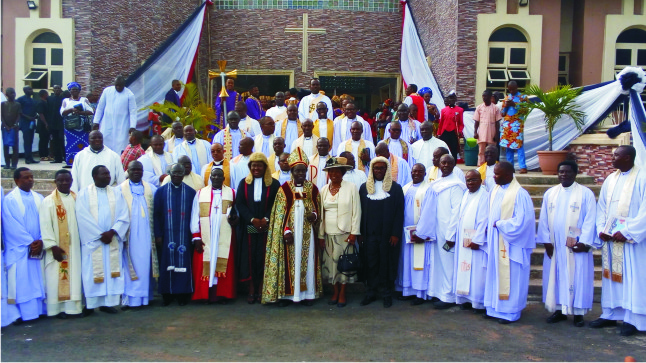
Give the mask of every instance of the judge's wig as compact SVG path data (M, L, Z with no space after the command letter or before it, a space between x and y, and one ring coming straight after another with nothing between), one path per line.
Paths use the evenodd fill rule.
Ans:
M385 192L389 192L392 186L392 182L391 167L389 160L383 157L376 157L371 160L370 165L368 176L366 183L366 187L368 194L375 194L375 182L373 172L373 167L375 163L379 163L381 162L386 164L387 168L386 173L384 177L382 187Z
M269 166L268 160L264 154L260 152L255 152L250 155L248 166L251 170L251 162L263 162L266 168L264 177L263 178L265 186L269 187L272 183L273 180ZM245 181L249 185L253 183L254 178L251 172L246 176Z

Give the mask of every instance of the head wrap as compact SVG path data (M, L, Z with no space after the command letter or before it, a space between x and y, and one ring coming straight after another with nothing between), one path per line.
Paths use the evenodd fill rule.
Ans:
M67 84L67 89L70 90L72 89L70 88L76 87L80 90L79 91L82 89L80 84L76 82L71 82Z
M422 96L427 93L433 94L432 89L431 91L430 87L422 87L418 92L418 94Z
M341 100L338 95L334 95L331 99L332 102L335 102L339 104L341 103Z
M266 167L265 174L263 178L265 186L269 187L273 182L271 174L271 170L270 170L268 161L266 157L263 153L259 152L255 152L250 155L248 164L249 170L251 167L251 163L260 161L264 163ZM245 181L249 185L253 183L254 178L251 172L246 176Z
M298 105L299 102L298 99L294 98L291 98L287 100L286 103L288 106L291 105Z
M392 107L393 105L393 100L389 98L384 101L384 106L387 107Z
M296 147L291 153L287 161L291 170L293 168L297 165L301 164L307 166L309 165L309 161L307 156L303 150L299 147Z
M342 94L340 97L341 100L345 99L354 100L354 97L348 94Z
M375 182L373 172L373 165L380 162L384 163L388 166L383 181L382 187L385 192L389 192L391 188L392 184L391 166L389 160L383 157L376 157L371 160L370 165L368 176L366 183L366 187L368 194L375 194Z

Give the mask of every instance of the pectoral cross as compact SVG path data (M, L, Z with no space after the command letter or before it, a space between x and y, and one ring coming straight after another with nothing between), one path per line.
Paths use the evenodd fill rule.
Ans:
M308 23L308 14L304 12L303 17L303 24L301 28L285 28L285 33L301 33L303 37L302 44L302 72L307 72L308 48L308 39L309 33L320 34L325 34L326 30L323 28L309 28Z
M218 205L215 206L216 214L217 214L219 210L220 206Z
M552 204L551 202L548 208L549 212L550 213L554 210L555 206L555 205L552 201Z
M503 254L502 258L504 259L507 258L506 255L506 251L507 253L506 247L503 241L502 244L502 249L501 251Z
M572 211L572 212L576 212L580 207L579 207L577 202L573 202L575 203L570 206L570 207Z

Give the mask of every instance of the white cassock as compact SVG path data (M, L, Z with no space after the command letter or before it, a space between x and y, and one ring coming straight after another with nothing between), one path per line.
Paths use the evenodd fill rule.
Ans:
M262 134L260 125L257 120L247 116L247 117L240 119L239 125L239 129L243 130L247 136L253 138L258 135Z
M19 318L20 318L20 312L18 308L15 304L8 304L7 272L5 262L5 254L4 249L0 254L1 291L0 322L2 327L8 326ZM0 185L0 208L4 201L4 190ZM0 230L2 226L2 224L0 220Z
M294 281L301 281L301 266L305 263L307 264L306 277L306 290L303 291L300 283L294 283L294 294L291 296L283 296L282 299L292 300L296 302L304 300L316 299L316 286L315 282L316 278L315 249L311 247L315 246L314 228L311 228L310 235L309 252L307 261L302 261L303 235L303 230L305 222L305 206L302 199L296 199L293 203L291 218L293 218L294 260L294 266L299 266L293 270ZM303 193L303 187L294 186L295 193Z
M16 186L4 199L2 207L3 239L5 246L5 261L7 269L7 303L16 306L23 321L35 319L45 312L45 300L46 294L42 272L41 260L29 258L29 246L33 241L41 239L41 235L38 211L42 203L43 196L35 192L24 192Z
M185 175L182 181L185 184L196 191L199 190L205 186L204 183L203 177L197 174L192 170L191 173L187 175ZM164 178L160 186L162 186L171 182L170 174Z
M151 149L138 159L143 165L143 179L156 187L160 187L160 181L159 179L162 175L167 174L167 169L173 162L173 158L171 153L165 152L161 155L154 153Z
M363 127L363 139L372 142L374 141L372 135L370 124L358 115L353 120L349 120L344 114L334 119L334 128L332 148L332 152L335 152L340 144L346 140L350 139L351 137L350 129L353 122L358 121L362 123ZM332 156L338 156L338 154L334 155Z
M93 124L100 124L100 130L104 137L104 144L116 152L120 153L128 146L129 130L137 127L137 107L134 94L126 87L121 92L117 92L113 85L104 89L99 101L93 120Z
M400 138L411 144L421 139L421 133L420 128L421 124L419 121L412 119L407 120L409 121L393 120L400 123L402 131ZM388 123L385 129L384 134L384 139L391 137L390 131L391 123Z
M429 297L435 297L446 303L455 303L455 296L452 291L454 274L454 259L455 247L448 251L443 248L446 242L451 237L450 232L456 228L451 226L452 216L458 213L463 194L467 186L452 172L449 176L438 179L431 183L427 191L421 208L420 217L417 227L417 234L420 238L434 241L429 245L430 254L428 258L429 265L423 268L428 274L428 287L426 292Z
M280 185L281 185L290 180L291 180L291 172L289 171L285 171L279 170L275 178L276 179L279 181Z
M268 159L273 152L273 142L276 136L274 134L268 135L260 134L255 136L254 141L254 152L260 152L264 154Z
M286 119L276 124L274 136L279 137L283 137L286 145L284 152L291 153L292 150L291 147L294 141L299 138L298 131L298 125L297 120L292 120ZM282 136L282 126L286 121L287 123L284 136Z
M412 168L414 164L412 161L412 152L411 145L403 139L393 139L391 138L388 142L389 152L407 161L410 167ZM402 146L402 141L407 149L407 154L405 159L404 157L404 149Z
M369 165L363 166L362 162L359 156L359 148L362 142L364 142L366 147L369 151L370 159L375 158L375 148L374 144L370 141L362 139L355 141L351 139L348 139L338 145L336 155L338 156L343 152L348 151L352 153L355 159L355 169L363 171L367 174L369 169Z
M588 188L575 183L566 189L560 185L551 188L545 192L543 199L536 239L537 244L554 243L554 252L551 260L545 252L543 260L543 301L550 312L562 310L563 314L584 315L592 308L594 289L594 266L592 249L587 252L573 253L570 248L566 246L566 240L571 227L579 228L570 232L580 242L590 246L599 247L596 230L596 202L594 193ZM569 217L575 212L579 215L576 221ZM580 188L580 192L575 192L575 188ZM552 261L557 262L552 268Z
M366 173L362 171L358 171L357 169L352 169L347 171L343 177L343 180L351 182L357 187L358 192L362 184L366 183L367 179Z
M285 106L274 106L267 110L266 112L266 116L268 116L272 118L276 123L283 120L287 118L287 107Z
M124 274L129 273L128 267L122 264L123 243L130 225L128 207L118 188L109 187L99 188L92 184L80 192L77 199L76 208L81 244L83 289L88 309L104 306L115 306L120 304L121 296L124 292ZM117 232L110 244L104 244L100 239L102 233L112 229Z
M442 173L439 167L437 168L426 169L427 174L426 178L432 181L441 178ZM457 166L455 166L453 170L453 174L455 174L462 182L466 184L466 181L464 172Z
M407 161L397 156L391 154L390 159L392 176L394 181L401 185L405 185L412 181L411 176L411 169ZM395 159L396 157L396 171L393 165L395 165Z
M135 307L149 304L153 297L153 281L151 277L158 276L158 269L154 271L157 260L156 251L153 250L153 223L152 218L153 198L157 188L149 183L143 181L137 184L129 180L120 185L121 193L128 207L130 214L130 228L127 235L127 248L124 249L122 266L126 269L131 265L136 273L136 279L131 278L129 273L125 273L124 290L122 305Z
M249 173L249 169L248 162L249 164L250 155L246 156L242 154L232 160L230 164L230 173L231 187L235 190L238 186L241 180L243 180Z
M427 299L428 280L429 274L428 274L433 241L428 241L422 244L417 244L411 243L405 228L403 242L401 248L398 278L396 281L396 289L402 292L402 296L415 296L422 299ZM410 227L417 225L420 217L421 208L428 188L431 184L426 180L420 183L414 185L412 181L403 186L404 198L404 227Z
M228 125L229 131L231 137L231 157L232 159L239 155L239 145L243 135L238 127L238 129L230 129ZM225 130L221 130L214 136L212 144L217 143L221 144L221 145L225 146L225 142L224 138L225 134ZM210 150L209 153L210 155Z
M634 326L641 331L646 330L646 290L644 290L644 276L646 276L646 233L646 174L636 166L630 171L617 174L612 174L604 181L598 201L596 219L597 232L602 232L609 217L619 214L621 197L629 185L628 181L630 172L634 169L636 173L633 191L631 195L626 221L626 226L622 233L631 243L608 242L602 253L608 256L614 251L613 244L623 245L623 263L607 259L608 267L604 261L604 269L609 268L609 277L621 270L622 282L616 282L609 278L602 278L602 295L601 302L603 313L600 318L615 320L621 320ZM610 194L610 184L612 179L616 179L614 192Z
M76 214L76 205L75 196L71 194L65 194L55 191L60 198L62 210L58 210L54 194L50 194L43 201L40 208L40 224L43 244L46 251L44 274L47 297L47 316L54 316L62 312L69 314L82 314L82 301L81 260L81 247ZM61 247L67 256L65 260L67 272L61 275L60 263L54 259L51 249L54 246ZM59 221L59 215L63 215L64 221ZM63 284L59 290L59 284L62 280ZM65 223L61 232L62 223ZM65 233L63 237L60 232Z
M176 138L174 134L171 138L165 141L164 150L166 152L172 153L177 145L181 144L184 140L183 138Z
M314 120L318 118L316 110L316 105L320 102L324 102L327 106L328 113L327 116L329 119L333 119L333 109L331 101L329 97L321 93L311 94L304 97L300 100L298 107L298 112L299 118L303 121L308 118Z
M487 224L477 230L474 242L481 244L486 243L487 263L487 269L484 304L489 316L510 321L515 321L519 319L522 311L526 305L528 290L530 267L530 258L532 251L535 247L535 212L531 198L527 191L519 186L514 200L511 200L514 189L512 185L518 182L514 179L512 183L501 186L496 186L489 194L489 212ZM503 202L506 193L510 193L509 203L513 204L513 215L507 219L501 219L503 207L511 209L511 205L505 206ZM498 263L509 261L509 290L506 294L501 287L504 283L504 272L504 266Z
M429 140L425 140L421 139L417 141L411 145L412 153L412 164L419 163L423 164L428 172L433 166L433 153L437 147L444 147L448 150L450 150L445 142L435 137L431 137Z
M487 256L484 245L480 244L480 249L476 250L464 246L465 239L472 239L472 244L475 236L475 230L486 227L488 212L488 192L482 187L473 193L466 190L462 198L458 212L453 215L453 219L450 224L451 228L447 238L455 242L454 277L454 282L452 291L456 298L456 303L461 304L469 302L474 309L484 309L484 300L486 277Z
M213 161L210 150L211 144L204 140L198 139L195 139L191 142L185 140L179 145L176 146L173 152L173 159L176 163L180 157L185 155L189 157L193 166L192 170L197 174L201 173L202 167L207 164Z
M87 147L80 152L75 157L71 172L74 181L70 189L77 193L81 190L94 183L92 176L92 169L98 165L103 165L107 167L110 173L111 179L110 185L115 186L124 181L126 177L121 160L119 155L106 146L98 153L92 151L91 147Z
M331 156L329 155L321 156L317 153L311 158L309 158L310 164L309 164L307 177L309 181L316 185L319 190L328 183L328 179L327 171L324 171L325 166L327 161Z
M296 147L300 147L304 151L307 156L308 160L315 154L317 153L317 144L319 137L314 135L308 138L303 135L292 142L290 150L296 149Z
M488 165L486 166L485 177L484 179L483 177L483 185L487 191L489 191L495 187L494 172L495 164L490 166Z

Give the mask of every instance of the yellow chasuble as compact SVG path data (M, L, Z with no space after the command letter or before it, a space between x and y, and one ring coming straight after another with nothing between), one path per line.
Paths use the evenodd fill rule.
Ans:
M52 193L52 194L56 209L59 242L58 246L69 254L71 253L69 228L67 218L67 212L64 206L57 188ZM58 302L70 300L70 292L69 267L68 263L72 256L68 256L64 260L60 262L59 268L58 289ZM76 194L70 190L70 194L76 201Z
M334 125L333 120L327 119L326 124L327 125L326 136L331 146L333 144ZM316 119L318 120L314 121L313 134L319 137L320 138L321 137L319 127L320 120Z
M359 142L359 144L357 154L357 159L358 159L355 163L355 169L358 169L358 165L359 161L363 163L363 160L359 159L363 151L366 147L366 145L365 141L362 137ZM345 143L345 151L352 153L352 139L348 139Z
M289 120L285 119L281 126L281 137L284 138L286 137L286 130ZM298 136L299 137L303 135L303 133L300 120L298 119L296 120L297 124L297 128Z
M226 160L230 160L232 156L232 139L229 126L227 126L224 131L223 140L224 138L224 146L223 144L224 152L224 157ZM245 132L241 129L239 129L241 136L240 140L244 139L246 136Z
M224 185L231 187L230 186L230 164L229 160L225 158L222 162L222 169L224 173L225 180L224 181ZM210 176L210 172L212 169L214 165L215 161L214 161L210 163L209 163L205 169L205 172L203 176L203 182L205 186L209 185Z
M109 256L110 278L121 277L121 265L120 248L116 233L109 244ZM98 246L91 254L93 277L94 283L103 283L105 279L105 275L103 263L104 259L102 246ZM98 221L98 198L95 184L91 184L88 191L89 201L89 209L94 219ZM115 192L111 186L106 186L106 191L108 199L112 222L111 224L114 224L115 212L116 205Z

